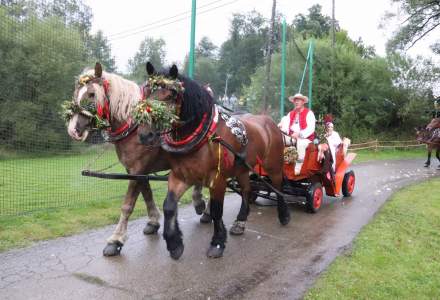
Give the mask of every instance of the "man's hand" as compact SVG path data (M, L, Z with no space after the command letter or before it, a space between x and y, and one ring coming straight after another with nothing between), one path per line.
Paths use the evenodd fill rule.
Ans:
M299 133L295 132L291 135L291 136L296 139L300 138L299 137Z

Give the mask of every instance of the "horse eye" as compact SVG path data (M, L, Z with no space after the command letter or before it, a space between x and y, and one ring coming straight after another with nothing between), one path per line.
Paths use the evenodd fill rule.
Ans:
M89 98L94 98L95 97L95 93L89 93Z

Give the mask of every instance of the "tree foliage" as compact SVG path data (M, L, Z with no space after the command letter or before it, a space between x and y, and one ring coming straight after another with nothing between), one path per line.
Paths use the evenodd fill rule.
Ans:
M224 42L220 48L219 59L219 71L221 80L225 82L227 74L232 75L229 81L229 89L230 93L239 93L243 85L250 84L250 76L255 72L256 68L264 63L264 52L266 44L268 26L266 21L261 14L255 11L245 14L234 14L231 22L230 35L229 39Z
M218 48L208 37L204 36L197 45L195 55L196 53L196 57L204 57L213 59L216 58L216 52Z
M313 110L318 117L331 112L336 118L335 122L338 130L356 141L379 135L403 135L410 133L413 127L422 124L428 120L426 112L432 104L432 89L440 73L431 61L420 59L412 59L399 54L384 58L375 55L362 43L350 39L345 31L339 31L336 36L336 48L332 59L333 51L331 45L331 39L327 37L316 40L313 88ZM301 52L306 53L309 41L297 37L296 42L292 40L287 46L286 96L298 93L304 62ZM261 107L261 88L264 78L264 69L260 66L251 78L251 84L244 89L244 94L249 107L257 113ZM273 58L273 80L277 83L271 86L271 93L273 97L271 102L272 116L279 121L280 81L275 80L280 78L280 54L276 53ZM285 100L285 111L289 111L293 106ZM301 91L306 95L308 88L307 80ZM331 80L333 77L333 89Z
M301 33L304 39L312 37L319 38L325 37L330 33L332 26L332 19L328 16L322 15L322 5L316 4L309 8L308 15L299 14L294 18L293 23L295 30ZM335 31L340 31L339 25L336 21L335 26Z
M440 0L390 0L394 3L398 4L402 12L407 16L392 38L388 43L388 47L390 50L397 49L405 50L410 48L415 44L437 28L440 24ZM432 50L440 55L440 45L438 42L432 45ZM395 19L397 14L388 12L387 17L389 19Z
M98 60L102 61L109 71L115 71L115 63L111 53L111 48L102 32L90 33L92 16L91 9L80 0L1 0L0 15L0 60L2 64L0 71L0 145L26 151L54 151L71 148L71 140L66 133L65 124L59 115L60 105L65 99L71 99L76 76L86 67Z
M133 58L129 59L128 64L129 73L129 77L139 83L145 82L147 74L146 75L145 66L149 60L158 70L164 66L166 53L165 48L166 42L161 38L157 39L150 37L146 37L141 43L138 50L135 54Z
M56 149L68 147L69 143L65 131L63 120L58 116L59 106L62 101L71 97L75 75L79 74L85 63L84 57L85 51L80 32L75 27L67 26L57 17L40 18L36 16L28 16L21 22L2 22L2 29L0 33L0 60L2 64L0 71L0 127L3 143L33 151L40 149ZM7 12L3 7L0 11L0 20L8 20Z
M86 49L90 51L89 55L90 59L89 59L92 63L97 61L101 63L104 67L106 71L111 72L115 72L116 70L115 58L111 55L111 48L107 39L100 29L96 34L90 36Z

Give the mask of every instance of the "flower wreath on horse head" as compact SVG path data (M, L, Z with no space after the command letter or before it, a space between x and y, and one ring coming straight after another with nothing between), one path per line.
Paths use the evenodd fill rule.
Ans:
M134 108L133 115L133 119L138 123L146 123L154 127L160 131L165 131L170 130L176 127L180 124L179 117L183 94L185 90L183 83L177 78L173 79L157 74L149 77L146 86L146 100L142 101ZM159 93L162 91L171 91L170 97L164 100L153 99L149 96L156 92Z

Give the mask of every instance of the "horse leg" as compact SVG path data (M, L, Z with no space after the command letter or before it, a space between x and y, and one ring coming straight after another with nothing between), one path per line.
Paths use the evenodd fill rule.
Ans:
M436 157L439 162L440 162L440 147L437 147L436 152ZM440 169L440 163L437 168L438 169Z
M134 180L130 180L129 183L128 190L125 196L124 201L121 207L121 213L119 221L113 233L107 240L107 244L103 251L103 256L112 256L119 255L123 245L128 238L127 234L127 228L128 220L133 210L138 196L140 192L140 183Z
M224 197L226 189L226 180L220 179L216 181L214 188L210 189L210 212L213 219L214 227L214 233L211 242L210 246L207 252L207 256L210 258L215 258L222 257L225 247L227 236L227 232L222 219L223 213L223 207Z
M168 192L165 200L163 205L164 219L164 229L163 236L166 241L167 246L167 250L169 251L172 258L178 260L183 253L184 247L182 237L182 233L179 227L177 216L178 202L180 198L183 194L189 187L188 185L174 176L173 172L171 172L169 177L168 184Z
M427 161L426 161L424 166L427 167L431 166L430 165L431 156L432 150L430 146L428 145L427 144L428 156Z
M240 174L237 178L242 191L242 200L240 210L235 221L229 231L230 234L235 235L241 235L244 233L247 219L250 211L249 200L250 200L251 188L249 180L249 176L248 171L244 173Z
M201 217L200 218L200 223L210 223L212 222L212 218L210 214L210 207L211 203L210 199L207 203L206 207Z
M143 230L144 235L156 234L160 227L159 218L160 220L160 213L154 201L152 192L151 187L148 180L139 182L140 186L140 190L144 199L145 205L146 203L147 212L149 220Z
M290 214L289 209L282 195L277 194L277 206L278 216L279 220L282 225L287 225L290 221ZM281 177L284 175L277 173L272 173L270 177L271 181L272 179L272 184L277 190L281 192L282 190L282 182L283 178Z
M210 202L209 200L206 206L204 199L203 201L203 196L202 192L203 186L201 185L195 185L193 191L192 197L193 201L193 204L198 215L202 214L200 221L202 223L211 223L212 221L209 210L210 210Z
M202 189L203 191L203 186L201 185L195 185L193 189L192 198L193 205L195 209L197 215L201 215L206 209L206 205L204 200L203 198Z

